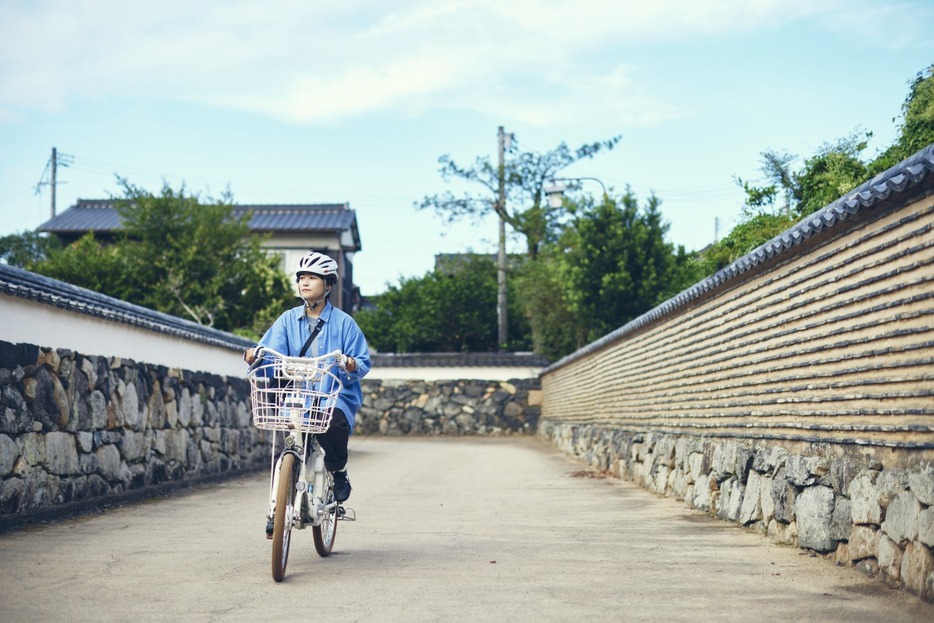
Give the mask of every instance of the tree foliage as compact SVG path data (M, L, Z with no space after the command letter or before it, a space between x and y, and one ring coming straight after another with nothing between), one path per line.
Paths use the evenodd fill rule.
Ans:
M779 234L800 219L829 205L861 184L934 142L934 64L915 76L904 102L896 141L875 158L866 162L863 156L872 132L854 131L851 135L823 145L796 170L793 165L800 158L785 152L771 150L763 151L761 167L765 183L759 185L740 179L735 180L746 192L746 201L742 220L730 234L703 252L698 265L703 274L709 274L729 264Z
M58 238L33 231L25 231L20 234L16 234L0 237L0 260L9 265L22 268L44 259L51 254L61 250L62 246Z
M515 145L507 150L502 173L506 198L505 205L500 205L499 196L500 171L498 163L494 164L489 157L477 157L471 167L464 167L458 164L447 154L439 158L441 176L445 181L460 180L483 187L485 191L479 194L469 193L458 195L448 192L425 197L414 205L419 209L432 209L447 222L452 223L465 219L476 220L493 212L525 239L527 257L535 259L543 243L554 239L558 225L566 215L564 208L552 208L544 194L544 187L565 168L582 159L595 157L601 151L613 149L622 137L617 136L608 140L586 144L573 151L563 142L553 149L544 153L519 151Z
M497 350L497 281L495 264L487 256L467 257L449 270L436 269L419 278L406 278L373 299L373 308L361 310L355 317L374 349L391 352L480 352ZM521 316L515 308L509 315L511 336L523 336L529 334ZM513 349L525 347L520 337L510 345Z
M24 267L36 272L117 298L223 330L232 331L257 338L282 310L296 300L287 279L278 266L278 258L267 255L261 248L261 240L250 233L246 218L234 219L229 198L219 202L201 203L198 197L164 185L160 195L154 195L121 179L125 196L114 201L123 226L114 232L114 244L101 243L91 232L72 245L29 262Z
M619 198L608 197L596 205L584 205L565 235L567 286L572 309L585 325L577 333L587 341L591 341L621 326L651 309L685 287L690 278L687 255L682 248L677 249L666 240L669 225L663 221L660 210L661 200L651 195L640 210L636 196L629 189Z
M901 120L898 124L898 137L894 143L869 166L872 176L880 173L934 142L934 64L924 70L918 73L910 85L909 92L902 106Z

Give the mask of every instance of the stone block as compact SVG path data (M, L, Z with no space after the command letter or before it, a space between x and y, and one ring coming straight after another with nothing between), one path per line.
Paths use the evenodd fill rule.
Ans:
M831 537L831 528L834 505L834 491L828 487L816 485L804 489L796 498L796 520L798 531L798 540L800 547L808 548L820 552L828 552L834 550L837 542Z
M835 500L832 520L831 525L831 538L836 541L844 541L848 540L853 525L851 517L851 501L846 497L836 496Z
M851 516L854 524L872 524L879 525L882 521L882 507L880 503L880 494L875 482L879 472L869 470L864 470L851 481L847 492L851 502Z
M787 480L797 487L804 487L812 485L829 473L830 469L829 461L821 457L805 456L796 456L788 456L785 466Z
M766 525L775 517L775 502L772 495L773 481L775 480L770 476L766 476L762 475L760 483L760 498L759 502L763 521Z
M724 480L728 477L734 475L737 463L737 454L738 446L734 443L723 443L717 445L714 449L711 467L718 480Z
M904 491L891 501L886 510L886 515L881 527L884 533L888 535L891 539L899 543L903 543L907 541L914 541L917 537L921 506L916 497L910 492Z
M934 599L934 595L930 594L930 586L929 577L934 571L934 553L925 545L911 541L905 547L901 568L901 575L903 586L911 593L929 601Z
M712 474L697 481L694 488L694 496L691 504L696 508L706 511L711 511L714 499L711 493L717 489L717 483Z
M755 470L750 470L747 479L745 492L739 514L738 520L741 524L746 525L752 524L760 519L762 515L761 508L762 487L765 479Z
M93 438L93 433L86 431L80 431L76 433L76 437L79 450L83 455L90 452L94 449Z
M920 502L928 506L934 506L934 468L929 467L923 471L908 474L908 484L909 488L915 495Z
M17 458L20 456L20 451L15 441L7 435L0 433L0 478L4 478L11 474Z
M774 475L778 469L784 465L788 457L788 453L786 449L780 446L772 446L770 447L758 447L755 452L752 467L754 469L765 474Z
M97 449L95 453L97 461L97 471L106 482L113 482L118 481L121 467L121 456L119 451L115 445L111 444L106 444Z
M788 524L795 520L795 506L797 494L797 490L792 483L786 480L785 475L785 467L779 469L774 478L772 484L772 498L774 502L774 516L778 521Z
M884 535L880 535L878 546L878 554L877 559L880 570L893 580L898 582L901 578L901 567L903 559L903 551L898 544Z
M797 527L795 523L785 524L774 519L768 523L767 534L768 538L777 543L789 545L794 545L797 541Z
M690 476L693 482L697 482L701 480L704 474L703 470L704 456L701 452L694 452L689 455L688 461L690 472Z
M80 473L80 468L75 437L72 433L56 432L52 431L45 436L45 462L50 473L58 475L74 475Z
M130 430L125 430L122 436L119 438L118 445L124 459L131 462L138 460L144 457L148 450L149 445L148 441L147 433ZM151 430L148 434L152 435Z
M877 529L871 526L857 525L852 529L848 543L848 552L851 561L856 561L868 558L876 558L878 554L878 546L881 535Z
M918 541L930 546L934 547L934 507L930 507L922 511L919 516L918 523Z
M100 390L92 391L88 399L88 404L90 415L92 429L97 430L103 429L107 427L108 419L108 410L106 397Z
M117 411L118 423L123 426L132 430L141 430L145 423L145 415L144 411L140 406L136 388L133 383L125 384L121 381L118 387L117 394L119 398L117 404Z
M879 503L885 509L893 499L908 489L908 473L902 470L885 470L880 472L876 482L876 486L879 493Z

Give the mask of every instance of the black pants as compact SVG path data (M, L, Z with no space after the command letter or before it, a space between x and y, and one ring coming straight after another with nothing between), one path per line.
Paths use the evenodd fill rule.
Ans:
M348 444L350 433L350 427L346 416L341 409L335 409L328 430L324 433L316 435L318 442L325 453L325 468L331 472L343 470L346 466L348 458Z

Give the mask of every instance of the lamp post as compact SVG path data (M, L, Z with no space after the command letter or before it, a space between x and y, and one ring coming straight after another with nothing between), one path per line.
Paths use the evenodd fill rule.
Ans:
M591 177L576 177L572 178L551 178L552 185L543 189L552 208L561 208L564 196L567 186L560 182L570 182L593 181L599 183L602 189L604 201L607 197L607 189L603 182L597 178Z

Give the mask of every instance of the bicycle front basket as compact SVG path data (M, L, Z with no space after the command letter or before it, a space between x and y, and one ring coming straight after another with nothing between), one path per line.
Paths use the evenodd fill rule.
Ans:
M321 433L327 431L342 385L340 380L332 371L334 361L309 359L297 361L293 358L283 359L267 354L265 363L253 369L250 374L253 425L260 429Z

